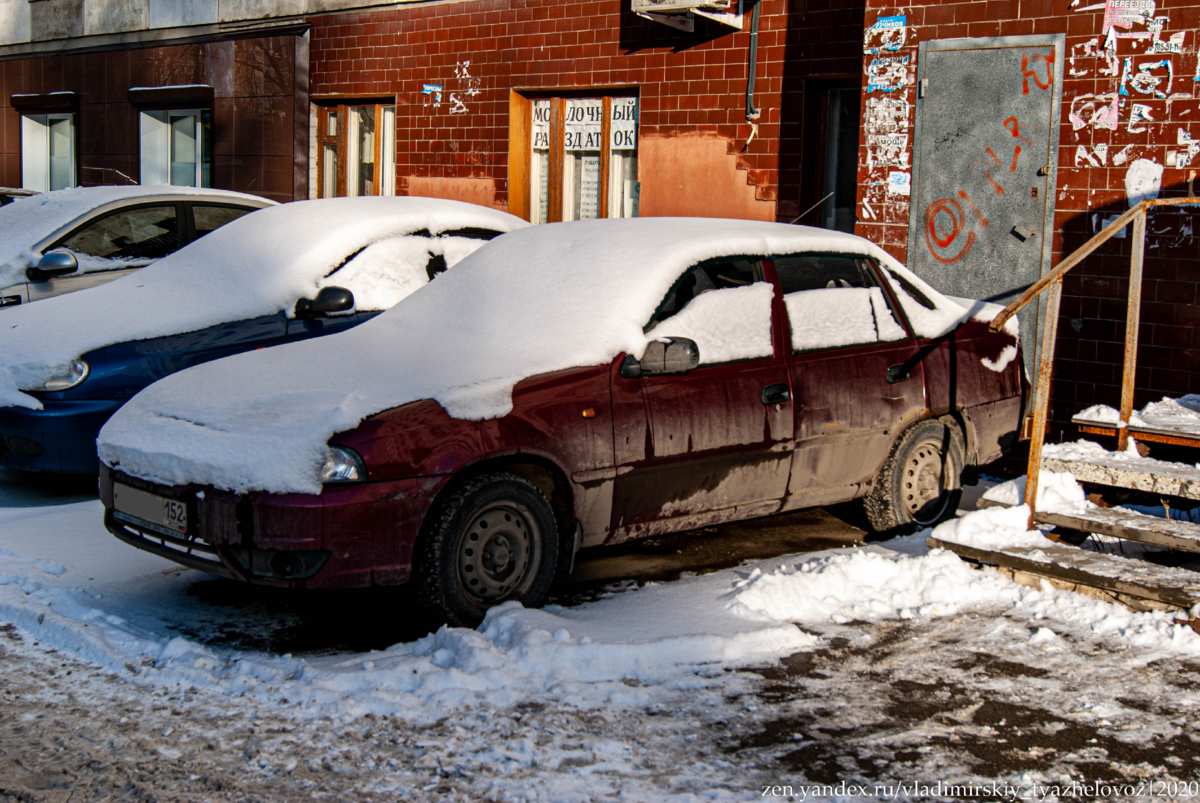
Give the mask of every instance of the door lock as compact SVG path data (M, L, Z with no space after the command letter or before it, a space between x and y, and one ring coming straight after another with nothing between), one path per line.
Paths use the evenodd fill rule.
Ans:
M893 384L901 382L908 381L911 377L911 373L904 363L892 366L887 369L886 377L888 382Z

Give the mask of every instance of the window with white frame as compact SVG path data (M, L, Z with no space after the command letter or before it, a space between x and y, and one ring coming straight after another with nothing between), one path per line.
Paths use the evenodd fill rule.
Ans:
M21 126L22 188L43 192L76 186L76 132L75 113L59 113L21 115Z
M200 187L210 187L211 159L211 131L210 112L204 108L183 110L143 111L139 113L140 155L140 183L144 185L166 185Z
M395 195L396 109L394 105L372 104L324 106L316 109L318 140L316 197L326 198L346 196Z

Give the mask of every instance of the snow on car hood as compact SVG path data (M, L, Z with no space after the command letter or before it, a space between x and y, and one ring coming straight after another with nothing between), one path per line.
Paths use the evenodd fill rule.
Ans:
M509 231L529 224L506 213L456 201L409 197L368 197L302 201L266 208L240 218L139 272L95 288L6 309L0 315L0 405L41 409L40 402L20 389L35 387L54 374L55 368L98 348L118 343L195 331L221 323L292 311L298 298L311 297L324 285L344 286L354 292L358 309L385 309L427 281L428 247L441 248L449 265L483 242L450 237L438 242L422 238L418 248L394 242L386 249L383 242L422 230L435 234L466 228ZM3 211L34 202L29 200L7 206ZM349 255L362 252L338 271Z
M230 200L250 201L272 205L276 203L259 197L230 191L172 186L108 186L65 189L34 195L0 208L0 288L26 281L25 270L36 265L41 256L32 249L40 242L94 209L113 202L151 200L156 197L188 195L221 196ZM97 261L93 257L90 261L98 268L112 268L112 260ZM85 256L80 256L80 272L87 272L90 259Z
M938 301L950 327L966 312L927 287L869 241L848 234L780 224L728 220L655 218L576 222L527 228L504 236L464 259L458 266L380 316L343 334L234 356L173 375L144 390L116 414L99 434L99 455L106 464L127 473L166 484L200 483L234 491L320 492L319 469L328 454L327 439L378 412L420 399L437 399L453 417L479 420L502 416L511 410L513 388L522 378L571 367L605 364L622 352L641 354L648 340L642 329L679 275L689 266L716 256L814 251L869 254L883 260Z

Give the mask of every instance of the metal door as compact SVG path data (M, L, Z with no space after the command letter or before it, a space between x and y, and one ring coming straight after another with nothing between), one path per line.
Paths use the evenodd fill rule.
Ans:
M1064 36L1054 35L923 41L919 50L912 199L909 224L908 257L909 267L940 291L950 295L1008 303L1049 268L1052 241ZM1022 316L1021 327L1027 366L1032 377L1037 315L1031 310Z

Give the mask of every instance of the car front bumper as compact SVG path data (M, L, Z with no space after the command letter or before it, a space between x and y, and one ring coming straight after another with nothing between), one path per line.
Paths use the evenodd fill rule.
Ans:
M239 495L202 486L164 486L134 478L101 465L99 495L105 507L105 526L117 537L131 545L210 574L262 585L299 588L344 588L403 584L410 577L413 548L424 516L448 477L428 477L357 485L327 486L319 495L254 493ZM166 535L117 518L113 506L113 482L186 503L188 510L188 534Z
M101 427L124 402L104 400L59 401L46 400L42 410L13 407L0 408L0 466L28 471L70 473L95 473L99 465L96 446L96 439Z

